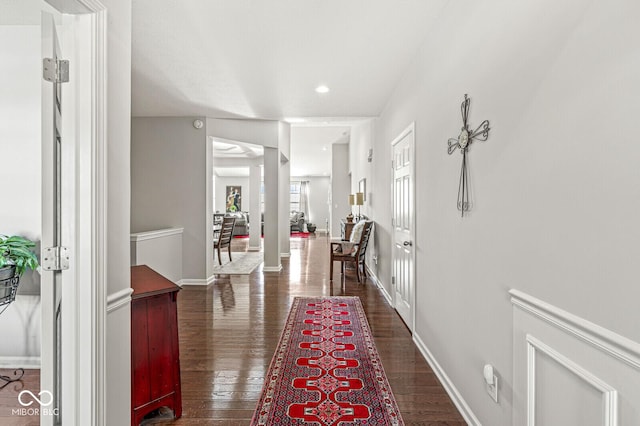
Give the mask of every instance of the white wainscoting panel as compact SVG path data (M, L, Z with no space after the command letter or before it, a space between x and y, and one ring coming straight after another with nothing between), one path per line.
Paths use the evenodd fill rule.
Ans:
M182 240L183 228L169 228L131 234L131 266L146 265L161 275L176 283L183 279L182 262Z
M536 424L544 425L557 420L558 412L562 414L562 424L574 424L584 426L594 425L617 426L617 391L612 387L582 367L552 348L531 335L527 335L527 377L528 385L527 394L528 402L527 425L532 426ZM583 408L580 410L571 410L571 406ZM556 418L545 418L555 413ZM547 400L546 404L539 402ZM568 412L563 413L568 408ZM554 392L545 392L549 390Z
M597 426L640 426L640 358L640 344L559 308L516 290L510 290L513 309L513 424L531 426L562 425Z

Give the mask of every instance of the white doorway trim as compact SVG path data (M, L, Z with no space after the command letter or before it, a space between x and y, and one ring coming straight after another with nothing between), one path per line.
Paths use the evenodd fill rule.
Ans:
M67 200L62 206L62 215L65 221L62 232L72 249L69 272L63 275L62 302L62 367L61 412L64 425L106 425L106 326L107 304L106 282L107 248L107 182L106 178L107 116L106 80L107 74L107 10L98 0L74 0L70 1L46 0L62 14L65 27L62 37L70 55L70 85L64 95L70 101L66 116L70 119L65 123L63 116L63 137L68 139L68 148L63 159L70 169L63 181L63 192L66 185ZM43 340L42 355L41 390L52 389L56 378L51 373L51 348L45 348ZM41 425L53 425L55 416L41 416ZM119 304L129 302L118 300Z
M416 168L415 149L415 122L411 122L397 137L392 140L390 144L391 148L390 152L391 160L391 175L390 179L391 185L390 189L391 193L391 227L392 231L391 246L392 259L391 264L392 289L391 293L394 309L398 306L397 294L398 278L394 276L394 270L396 259L395 253L396 235L396 225L394 221L398 219L394 217L395 187L394 146L400 142L408 136L411 136L410 151L410 189L409 187L410 203L408 209L411 232L407 239L411 245L411 265L410 272L412 283L410 301L410 312L408 322L406 317L401 316L412 334L415 328L415 320L416 284L417 280L416 271L416 253L417 249L416 240L416 211L415 204L416 191L415 172Z

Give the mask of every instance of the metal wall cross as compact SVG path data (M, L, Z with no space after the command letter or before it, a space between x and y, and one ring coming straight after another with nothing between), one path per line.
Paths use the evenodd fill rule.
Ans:
M465 212L470 210L469 197L468 180L467 161L466 157L469 147L473 141L486 141L490 130L489 121L485 119L473 132L469 128L468 117L470 101L467 94L464 94L465 99L461 104L461 109L463 125L458 138L450 138L448 141L448 154L451 155L458 147L463 157L462 162L458 192L457 207L463 217Z

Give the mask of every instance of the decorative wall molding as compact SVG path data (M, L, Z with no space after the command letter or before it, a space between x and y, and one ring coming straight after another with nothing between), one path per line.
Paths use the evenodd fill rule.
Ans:
M120 308L129 304L132 300L131 296L133 292L133 288L126 288L116 292L108 295L107 298L106 310L108 314Z
M480 422L444 370L437 361L426 345L417 333L413 333L413 340L415 344L436 375L464 419L470 426L481 426Z
M605 382L560 353L528 333L526 337L527 345L527 426L535 426L536 396L536 353L540 352L551 358L560 365L568 370L576 376L602 393L603 402L602 406L603 410L603 426L618 426L617 416L618 394L617 390Z
M168 229L154 230L145 232L133 233L130 236L130 241L134 242L138 242L153 239L161 238L179 234L181 235L185 228L166 228Z
M561 309L518 290L509 290L512 304L529 313L582 340L608 354L622 361L640 371L640 344L636 342Z
M41 369L41 358L37 356L0 356L0 368L5 369L21 368L30 369Z

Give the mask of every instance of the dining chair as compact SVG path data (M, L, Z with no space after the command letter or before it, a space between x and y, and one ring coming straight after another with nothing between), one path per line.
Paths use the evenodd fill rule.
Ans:
M235 223L235 217L224 217L222 223L221 227L218 233L217 239L214 239L214 250L217 250L219 264L222 265L221 254L221 248L228 248L229 261L232 262L231 251L231 241L234 227Z

